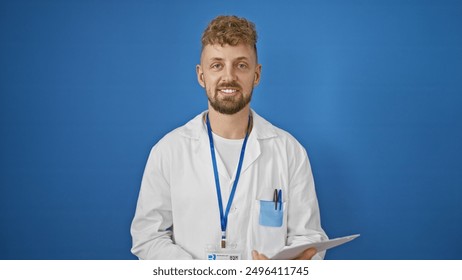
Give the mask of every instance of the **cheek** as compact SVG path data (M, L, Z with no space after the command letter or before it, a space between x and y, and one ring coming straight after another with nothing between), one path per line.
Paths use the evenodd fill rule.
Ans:
M208 79L205 79L204 82L204 88L208 96L209 95L213 95L213 93L215 90L215 84L213 83L214 82Z
M217 82L217 78L212 75L208 74L204 74L204 83L206 86L207 87L213 87L215 86Z
M252 75L253 76L249 76L245 77L245 81L243 78L242 83L242 84L245 88L246 87L252 88L254 86L255 82L256 76Z
M207 80L204 80L204 85L206 90L210 90L213 89L213 82L209 80L205 79Z

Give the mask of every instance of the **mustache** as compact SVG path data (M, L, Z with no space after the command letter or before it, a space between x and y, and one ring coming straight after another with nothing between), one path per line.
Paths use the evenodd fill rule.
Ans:
M240 90L241 88L241 87L237 82L233 81L231 82L225 82L218 85L218 88L235 88Z

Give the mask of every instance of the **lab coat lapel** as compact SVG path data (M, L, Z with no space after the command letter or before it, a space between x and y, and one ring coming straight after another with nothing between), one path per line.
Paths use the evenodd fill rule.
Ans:
M244 157L244 160L242 168L241 173L243 173L257 160L260 155L261 151L260 148L260 144L254 133L250 133Z
M274 128L271 124L261 117L254 111L252 109L253 123L253 128L248 140L243 166L241 172L243 173L256 162L259 157L261 153L261 147L260 140L265 140L271 138L277 137L277 133L276 133Z

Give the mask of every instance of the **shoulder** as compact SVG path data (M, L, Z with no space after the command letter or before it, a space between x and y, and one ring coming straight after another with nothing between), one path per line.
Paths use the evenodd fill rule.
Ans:
M165 135L155 144L152 150L158 152L178 149L183 146L187 145L188 143L197 141L201 138L204 133L204 126L202 120L203 112L189 121L185 124L181 126L176 128Z
M255 126L257 137L260 140L270 139L275 142L282 145L287 146L285 147L300 150L304 150L304 148L296 138L292 134L287 131L276 126L271 123L264 118L254 112L253 113Z

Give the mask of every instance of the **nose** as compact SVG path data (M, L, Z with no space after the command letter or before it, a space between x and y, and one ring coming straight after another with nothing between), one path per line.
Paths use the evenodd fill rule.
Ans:
M236 73L234 67L231 65L227 65L224 70L223 72L222 81L225 82L236 81L237 79Z

